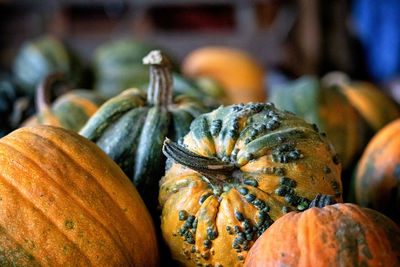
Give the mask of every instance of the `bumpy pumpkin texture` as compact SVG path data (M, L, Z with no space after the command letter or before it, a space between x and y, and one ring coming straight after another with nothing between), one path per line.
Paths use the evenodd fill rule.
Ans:
M153 51L144 59L145 63L150 65L150 82L147 95L137 89L129 89L124 91L119 95L107 101L100 108L89 120L85 126L81 129L80 134L93 141L111 157L124 171L130 177L150 209L154 210L157 205L157 198L158 182L164 173L165 158L162 152L163 140L167 137L177 140L188 132L191 121L199 115L209 110L198 100L182 95L173 97L172 74L167 58L158 51Z
M400 265L400 228L386 216L374 210L360 207L353 204L347 203L345 204L336 204L323 207L313 207L301 213L292 212L280 218L258 239L250 251L245 263L245 267L304 266L316 267L335 266L381 266L394 267Z
M0 260L1 266L158 266L158 252L155 231L150 215L136 190L124 173L112 160L93 143L75 133L53 126L22 127L0 140Z
M290 113L277 110L272 104L252 103L245 105L222 106L210 113L199 116L192 122L190 131L185 137L181 146L167 139L164 145L164 152L170 159L165 175L160 182L159 204L162 208L161 225L163 236L172 253L173 258L186 266L206 265L223 266L241 266L255 240L278 218L289 211L306 209L313 198L319 193L334 195L339 202L342 198L340 176L341 166L330 143L310 124Z
M357 203L363 206L375 209L385 214L390 217L398 223L400 223L400 133L400 118L386 126L373 137L363 154L359 162L356 174L355 193Z

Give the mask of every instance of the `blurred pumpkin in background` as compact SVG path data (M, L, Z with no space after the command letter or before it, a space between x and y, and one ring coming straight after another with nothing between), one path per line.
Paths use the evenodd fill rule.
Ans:
M58 82L66 83L64 74L59 72L48 75L38 86L36 94L36 104L37 114L27 120L24 124L25 126L42 125L50 125L57 126L77 132L82 128L87 121L97 110L102 103L106 100L96 92L83 89L64 89L69 91L60 96L51 104L51 93Z
M184 59L182 65L182 73L189 77L209 77L213 78L220 83L225 90L228 103L235 104L253 102L264 102L266 99L266 91L264 87L264 80L265 70L262 66L253 56L242 50L229 47L210 46L196 49L189 53Z
M149 72L148 67L142 64L142 58L148 54L152 50L157 48L153 45L136 40L132 38L126 38L124 39L117 39L101 45L94 51L93 60L93 66L95 78L94 89L106 97L110 98L117 95L127 88L138 87L149 82Z
M50 36L43 36L36 39L30 40L23 44L14 60L12 68L16 80L22 89L23 94L31 96L35 95L35 90L38 84L48 75L56 71L59 71L65 73L71 83L75 86L80 86L87 75L83 75L84 68L82 63L72 50L68 48L57 38Z
M362 115L371 131L370 136L374 134L387 124L397 118L400 118L400 109L398 104L388 95L382 90L370 82L362 81L353 81L345 74L341 72L333 72L326 75L322 78L322 83L327 86L331 86L335 85L339 86L341 91L358 111Z
M138 88L146 92L149 84L149 71L148 67L142 64L142 58L146 56L150 51L156 49L154 45L149 44L130 38L111 41L111 42L102 45L97 48L94 54L93 64L95 72L95 90L108 98L116 96L124 90L130 88ZM218 82L212 79L197 79L191 80L176 72L176 65L169 55L165 55L169 58L173 73L173 80L174 94L183 94L200 99L207 105L214 107L218 106L224 98L224 92Z
M279 108L290 111L303 118L310 123L315 123L318 128L327 135L328 139L332 142L343 164L343 168L348 168L353 163L355 159L361 152L367 141L367 129L362 117L346 97L337 86L323 87L318 78L311 76L305 76L275 89L271 90L269 100L274 103Z
M398 223L400 223L400 133L400 118L387 125L373 137L365 150L359 162L356 173L355 188L355 192L356 202L363 206L375 209L385 214L390 217Z

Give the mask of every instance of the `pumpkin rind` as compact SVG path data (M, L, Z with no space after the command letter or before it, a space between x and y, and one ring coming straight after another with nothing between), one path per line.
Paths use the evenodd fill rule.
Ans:
M117 165L93 143L75 133L53 126L22 127L0 140L0 229L1 263L23 266L156 266L158 262L158 252L154 227L150 215L135 188Z
M165 158L162 153L162 144L166 136L177 140L189 131L190 122L197 116L209 110L200 101L186 96L177 96L172 100L172 75L165 57L163 57L164 62L155 64L151 63L150 80L148 95L137 89L127 89L120 94L104 103L81 130L80 134L94 142L108 154L124 171L132 180L151 211L156 208L158 195L153 193L163 173Z
M384 215L374 210L363 208L353 204L346 203L327 206L323 208L312 208L300 213L292 212L278 219L256 242L250 251L245 263L247 267L276 266L354 266L383 266L394 267L400 265L400 230L396 224Z
M259 235L278 218L291 210L307 208L310 201L318 193L324 192L336 196L337 201L341 201L341 186L340 175L341 167L330 144L309 124L290 113L277 110L272 104L251 103L246 105L223 106L210 113L201 115L192 122L190 131L185 137L183 142L184 148L174 145L169 140L164 147L165 153L178 155L175 149L182 151L188 150L186 159L182 156L183 161L189 161L194 167L186 167L178 163L168 162L165 175L160 182L159 204L162 208L161 225L163 236L172 253L172 257L187 267L207 264L227 266L241 266L250 248ZM209 166L202 165L202 162L211 162ZM199 171L191 170L198 164Z
M355 191L356 199L357 203L363 206L375 209L385 214L400 224L400 150L398 149L400 145L400 119L397 119L380 130L371 140L364 152L359 162L356 174Z

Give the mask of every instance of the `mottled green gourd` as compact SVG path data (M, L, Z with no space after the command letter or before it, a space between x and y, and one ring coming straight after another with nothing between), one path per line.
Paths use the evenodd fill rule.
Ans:
M157 201L158 182L164 172L165 158L162 153L162 145L166 136L176 141L185 135L189 130L190 123L194 118L208 110L200 101L181 95L173 98L172 75L168 60L156 49L143 59L144 64L150 65L150 82L147 95L137 89L127 89L120 94L104 103L81 130L80 134L93 141L117 163L134 183L150 210L155 208Z
M20 49L13 63L13 73L19 86L21 86L24 95L34 95L37 85L49 74L56 71L61 71L67 74L70 81L76 86L80 85L83 79L83 66L78 57L59 40L57 38L50 36L43 36L36 39L26 42Z
M259 236L279 217L291 211L307 209L311 201L319 193L333 196L337 202L342 202L342 188L340 179L341 165L331 144L315 127L291 113L278 110L270 103L250 103L230 106L222 106L210 113L201 115L192 122L190 132L185 136L182 146L168 139L164 143L163 151L169 158L165 175L160 182L159 202L162 209L161 224L162 233L174 259L186 266L241 266L249 250Z

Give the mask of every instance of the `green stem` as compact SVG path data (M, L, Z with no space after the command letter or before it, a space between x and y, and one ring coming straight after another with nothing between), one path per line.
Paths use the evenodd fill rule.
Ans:
M181 146L167 138L164 142L163 152L167 157L182 165L198 172L208 179L210 183L215 185L219 185L225 181L229 177L233 177L237 171L237 167L232 164L228 164L216 158L211 158L198 155Z
M37 112L42 112L47 109L48 109L51 104L51 91L55 83L61 81L65 76L65 74L61 72L55 72L50 74L44 79L40 82L37 88L36 93L35 99Z
M329 205L335 204L337 203L334 197L329 195L321 194L317 194L317 195L312 201L309 206L309 208L315 207L322 208Z
M173 80L170 63L166 57L158 50L152 50L147 56L143 58L143 64L150 65L150 80L148 89L147 94L147 103L151 105L155 105L160 106L167 107L172 104L173 84Z

